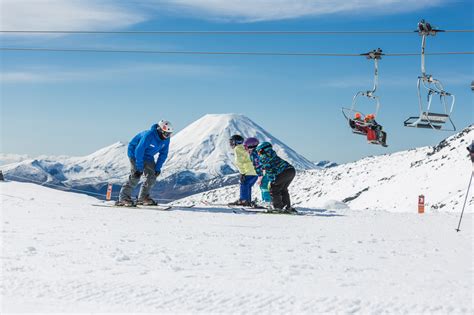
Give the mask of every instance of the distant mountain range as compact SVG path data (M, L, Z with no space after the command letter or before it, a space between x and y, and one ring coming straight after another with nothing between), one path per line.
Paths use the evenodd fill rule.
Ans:
M469 158L466 148L472 141L474 137L474 125L470 125L460 132L442 141L438 145L418 148L385 155L367 157L358 161L320 170L299 171L290 188L290 194L295 205L305 207L335 208L385 210L397 212L417 212L418 195L424 195L427 212L460 212L462 208L472 170L472 164ZM195 195L176 202L183 203L225 203L235 200L238 196L238 186L230 186L223 188ZM472 189L466 211L473 212ZM258 189L254 189L255 198L259 194Z
M245 137L256 137L262 141L270 141L278 153L298 169L305 170L317 168L317 166L274 137L246 116L234 114L225 114L213 115L209 114L191 124L172 137L169 157L163 168L162 174L152 194L157 198L174 199L200 192L236 183L237 179L237 170L233 163L234 157L228 141L231 135L240 134ZM27 181L56 186L83 191L93 195L98 194L105 195L106 188L108 183L114 184L115 196L129 174L129 162L126 154L127 144L117 142L90 155L82 157L49 157L45 156L30 160L27 156L3 155L11 161L19 160L20 162L2 166L5 176L16 180Z
M25 160L32 158L25 154L10 154L0 153L0 166L9 164L21 162Z
M315 165L319 168L329 168L334 167L339 165L337 163L326 160L322 160L324 161L316 162L315 161Z

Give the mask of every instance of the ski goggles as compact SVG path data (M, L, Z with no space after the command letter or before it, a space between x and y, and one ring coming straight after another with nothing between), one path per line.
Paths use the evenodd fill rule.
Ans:
M254 150L257 146L258 145L246 146L244 144L245 149L250 150Z
M233 147L238 146L236 145L242 144L242 142L236 141L232 139L230 139L229 142L230 146Z

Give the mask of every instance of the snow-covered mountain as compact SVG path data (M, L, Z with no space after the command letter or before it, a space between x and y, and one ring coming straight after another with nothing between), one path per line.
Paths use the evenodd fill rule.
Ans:
M332 162L327 160L323 160L315 163L316 167L321 168L329 168L334 167L339 165L336 162Z
M276 151L285 159L291 163L298 169L310 169L316 167L313 163L300 155L283 143L247 117L242 115L232 114L207 114L178 133L172 139L172 145L170 157L166 167L173 172L179 172L183 170L193 170L194 172L206 174L210 177L220 176L238 172L233 163L233 152L229 146L229 138L235 134L239 134L245 137L256 137L261 141L267 141L272 143Z
M355 162L321 170L300 171L290 187L290 194L295 205L307 207L367 209L398 211L417 211L418 195L425 195L426 211L461 211L472 169L472 165L466 149L474 137L474 124L460 132L444 140L434 147L423 147L411 150L385 155L368 157ZM235 200L238 196L238 186L230 186L224 188L200 194L186 198L186 202L224 203ZM472 212L473 199L470 198L466 210ZM254 189L254 195L258 195L258 189Z
M279 154L299 169L308 169L315 168L314 164L294 151L248 118L242 115L230 114L217 114L204 116L176 134L171 140L170 152L168 160L164 166L162 175L153 192L154 196L173 199L235 183L237 179L237 171L233 163L233 153L228 143L230 136L238 133L245 137L255 136L262 140L271 142ZM117 142L90 155L82 157L43 157L35 159L29 159L15 164L11 164L2 168L5 174L15 180L30 181L44 184L57 185L94 194L105 194L107 184L112 182L116 196L120 186L126 179L129 173L129 163L126 156L127 144Z
M12 154L0 153L0 166L9 164L16 163L26 160L30 158L28 155L22 154Z

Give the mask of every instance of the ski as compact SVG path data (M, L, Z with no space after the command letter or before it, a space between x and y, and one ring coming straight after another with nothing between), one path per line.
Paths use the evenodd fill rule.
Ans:
M262 207L239 207L227 206L232 209L234 213L240 213L244 212L248 213L265 214L271 214L290 215L306 215L303 213L298 211L289 213L287 212L277 210L273 210Z
M195 205L193 204L189 204L191 205L173 205L170 207L176 208L180 208L187 209L195 207Z
M170 206L157 205L155 206L148 206L138 205L130 207L124 206L119 206L112 204L92 204L92 206L101 207L115 208L128 209L138 209L147 210L166 211L170 210L174 207Z
M226 203L212 203L205 201L201 201L201 202L204 206L217 207L226 207L230 205Z

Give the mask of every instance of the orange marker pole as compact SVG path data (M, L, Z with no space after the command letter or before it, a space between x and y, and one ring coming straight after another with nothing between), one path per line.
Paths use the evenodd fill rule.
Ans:
M109 201L111 200L112 192L112 186L113 188L112 184L108 184L108 186L106 196L106 200Z
M418 213L420 214L424 213L425 209L425 199L424 195L419 195L418 200Z

